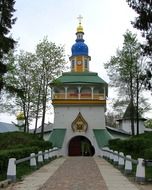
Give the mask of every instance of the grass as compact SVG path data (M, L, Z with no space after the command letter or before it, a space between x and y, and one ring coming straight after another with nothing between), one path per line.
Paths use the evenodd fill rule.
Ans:
M4 172L0 174L0 181L2 181L6 179L7 178L6 173L5 174Z
M16 176L17 180L22 180L22 178L26 175L31 174L34 170L35 172L35 169L31 167L30 166L29 161L28 161L21 163L17 165L16 169L16 173L17 175Z
M145 171L146 175L146 181L152 182L152 166L147 167L146 165L145 169L146 173Z
M6 162L11 156L14 157L16 156L17 159L23 158L24 157L29 156L29 152L26 150L23 149L28 148L32 148L36 147L37 151L40 150L42 151L50 149L52 146L53 145L49 142L42 140L37 136L32 134L21 132L11 132L7 133L0 133L0 157L0 181L5 180L7 176L6 177L7 169L7 164ZM22 176L26 175L34 171L34 169L29 167L29 161L27 161L17 165L17 178L18 180L22 178ZM16 150L20 150L22 151L17 154L15 151L18 151ZM14 151L16 153L9 154ZM4 152L8 152L8 154L6 153Z

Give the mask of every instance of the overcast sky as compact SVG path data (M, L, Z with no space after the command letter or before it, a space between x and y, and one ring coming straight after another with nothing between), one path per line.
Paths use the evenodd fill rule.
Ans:
M92 71L98 72L100 77L108 82L108 78L105 70L103 64L109 60L111 56L115 54L117 48L121 48L123 41L123 35L126 31L128 29L137 34L137 30L133 29L131 22L136 17L135 13L128 5L125 0L42 0L16 0L15 9L16 9L15 16L17 20L11 31L13 38L18 41L19 47L17 48L27 51L33 52L35 48L39 41L43 40L44 36L48 36L49 41L55 42L58 46L60 44L65 46L65 53L67 57L71 55L71 47L75 42L76 37L75 34L78 23L77 17L81 14L83 17L82 24L84 28L85 35L84 36L85 42L89 48L89 55L91 56L90 69ZM5 117L0 114L0 121L10 122L12 119L12 117ZM111 97L111 94L108 95Z
M49 40L57 44L61 44L65 46L65 52L67 56L71 55L71 47L74 42L75 44L75 37L76 27L78 26L78 22L77 18L80 13L83 17L82 24L84 28L85 35L84 36L85 42L89 47L89 53L92 59L90 66L91 70L99 72L99 74L103 79L108 80L105 72L103 67L103 63L109 60L111 56L115 54L116 49L122 45L123 39L123 35L127 29L137 32L133 28L130 22L135 17L135 13L128 5L125 0L42 0L18 0L15 5L16 11L15 16L18 18L11 32L13 32L13 37L18 40L19 44L20 44L19 48L28 51L34 51L37 43L47 35Z

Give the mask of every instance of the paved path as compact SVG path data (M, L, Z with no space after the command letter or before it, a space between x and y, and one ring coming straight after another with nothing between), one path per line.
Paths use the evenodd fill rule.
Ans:
M68 157L67 159L62 165L55 173L52 177L50 177L46 183L39 189L42 190L108 190L95 161L94 161L93 157Z
M129 181L126 177L122 175L120 171L115 168L110 164L106 161L101 158L97 157L69 157L65 158L64 157L57 159L48 164L36 171L30 175L25 177L23 181L15 183L10 185L6 190L152 190L152 185L136 185Z
M104 179L107 185L108 189L109 190L138 190L138 188L133 184L124 176L123 176L119 170L113 167L112 166L111 164L104 160L98 157L95 157L95 160Z
M42 167L38 170L37 170L30 175L26 176L23 181L12 184L5 189L8 190L38 190L54 173L62 164L66 159L66 158L62 157L64 158L57 159L46 165Z

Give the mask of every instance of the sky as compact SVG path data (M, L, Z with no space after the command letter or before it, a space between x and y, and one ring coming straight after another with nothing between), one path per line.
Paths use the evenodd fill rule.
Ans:
M91 71L98 72L99 76L107 82L109 81L106 71L103 64L109 60L111 56L115 55L117 48L122 48L123 39L123 35L126 31L128 29L135 33L138 33L139 37L139 32L132 27L131 22L136 16L135 12L130 8L125 0L56 0L16 0L15 7L16 11L13 16L17 17L16 23L11 31L13 38L18 41L18 49L22 49L30 52L34 52L36 45L46 36L48 36L49 41L54 42L58 45L64 45L65 49L66 59L71 55L71 46L75 43L76 35L75 36L77 25L78 27L78 20L77 18L80 14L83 17L82 24L85 33L84 37L85 41L89 48L89 55L91 56L90 69ZM0 114L0 121L9 122L14 121L14 116L9 116L5 114ZM109 93L109 100L114 95Z

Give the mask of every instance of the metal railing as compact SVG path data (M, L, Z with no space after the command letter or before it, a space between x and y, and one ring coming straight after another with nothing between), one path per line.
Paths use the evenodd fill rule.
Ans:
M7 174L7 179L14 182L16 181L16 167L17 165L26 161L30 161L30 166L36 168L38 164L39 165L42 165L44 161L48 161L48 160L59 156L59 148L55 147L53 149L45 150L44 152L40 151L37 153L39 154L31 153L29 157L27 157L16 160L16 158L10 158L8 163ZM37 157L37 161L36 159Z

